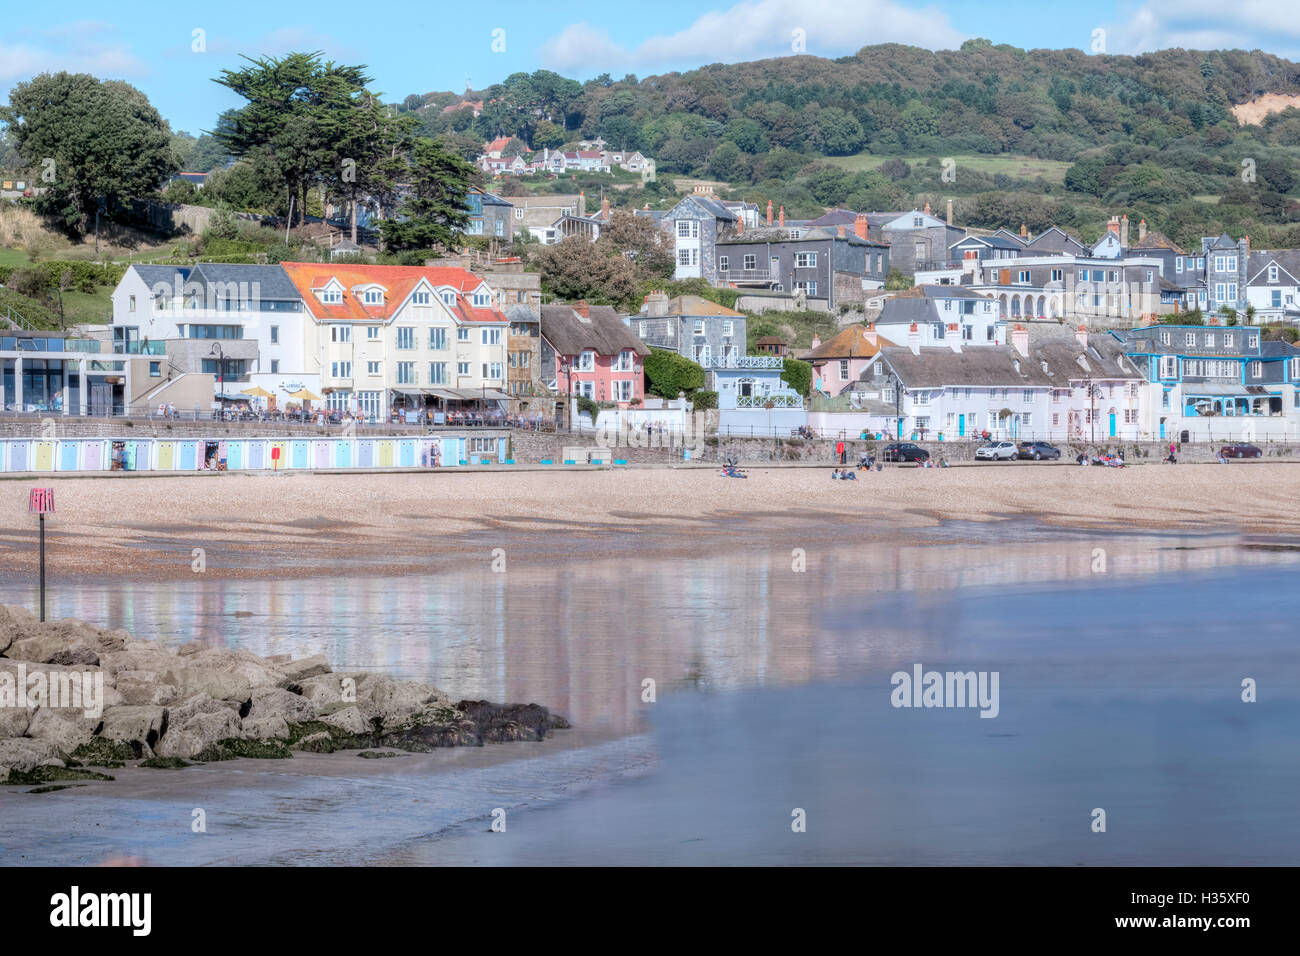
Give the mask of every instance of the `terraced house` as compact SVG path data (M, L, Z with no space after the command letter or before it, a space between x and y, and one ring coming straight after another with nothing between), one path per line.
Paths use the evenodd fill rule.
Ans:
M493 303L493 291L481 277L457 268L284 263L283 268L298 291L304 306L306 371L316 374L329 408L382 418L397 410L441 413L469 408L496 408L510 397L505 391L508 319Z
M1264 339L1264 329L1254 326L1225 327L1157 325L1143 328L1110 331L1148 383L1149 398L1142 411L1142 430L1147 437L1185 441L1270 440L1293 439L1300 435L1300 349L1285 342Z

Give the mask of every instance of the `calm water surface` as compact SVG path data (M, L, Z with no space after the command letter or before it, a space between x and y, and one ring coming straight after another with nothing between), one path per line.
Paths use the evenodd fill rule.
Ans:
M510 759L423 779L297 780L285 794L244 796L250 814L225 855L165 833L132 838L130 827L182 798L121 801L96 833L75 834L65 849L19 845L34 832L24 804L8 799L5 812L29 828L0 848L38 863L93 857L97 846L141 847L157 862L332 862L330 847L366 831L368 863L1293 863L1300 843L1300 661L1295 552L1246 551L1228 537L1070 532L1008 522L995 527L947 525L895 545L807 547L801 572L794 554L732 552L697 561L626 560L491 572L489 557L454 574L254 581L52 582L51 611L170 642L241 646L259 653L327 654L338 671L371 669L432 681L457 696L544 702L593 738L591 745L510 750ZM890 705L890 674L918 663L935 670L999 671L1000 716L983 720L971 709L896 709ZM439 796L417 819L384 817L409 789ZM484 813L499 805L510 812L507 834L487 834ZM0 601L31 601L28 582L0 581ZM109 796L68 792L52 796L91 809ZM1258 703L1241 702L1241 680L1259 681ZM1090 832L1091 812L1106 809L1107 833ZM807 833L790 831L794 808L807 812ZM656 703L641 699L646 679L656 681Z

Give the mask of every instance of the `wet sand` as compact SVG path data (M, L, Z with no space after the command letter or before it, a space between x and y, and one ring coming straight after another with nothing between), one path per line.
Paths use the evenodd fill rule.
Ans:
M404 574L439 570L504 547L511 562L535 563L620 556L686 556L762 540L864 542L953 520L983 522L1017 515L1068 528L1227 531L1277 535L1300 534L1294 499L1300 471L1287 463L1248 463L1110 468L1025 463L939 469L891 466L851 483L829 480L830 468L780 467L749 469L749 480L724 479L713 468L632 468L613 470L372 474L221 475L205 477L143 477L124 482L50 476L41 481L55 487L58 512L47 521L50 574L172 579L192 576L200 548L205 573L222 577L305 576L346 570L350 574ZM33 572L37 561L35 518L25 513L29 482L0 482L0 509L11 517L0 534L0 574Z

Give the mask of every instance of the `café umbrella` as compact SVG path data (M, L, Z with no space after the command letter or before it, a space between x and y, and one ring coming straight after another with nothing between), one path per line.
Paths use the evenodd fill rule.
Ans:
M304 401L321 401L321 398L305 388L304 388L289 394L291 398L298 399Z
M241 394L259 398L271 398L273 394L257 385L241 391Z

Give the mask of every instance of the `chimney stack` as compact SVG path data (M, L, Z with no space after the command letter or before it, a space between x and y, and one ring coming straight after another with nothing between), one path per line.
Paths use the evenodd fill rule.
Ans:
M1250 238L1248 234L1244 235L1245 253L1248 258L1250 252ZM1243 263L1243 267L1245 267L1246 263Z
M1027 224L1022 223L1020 230L1020 236L1024 238L1028 238L1029 234L1028 235Z
M1139 243L1145 239L1147 232L1147 226L1144 218L1139 222Z
M1108 232L1117 236L1119 236L1120 230L1119 217L1115 216L1112 216L1107 225Z
M1088 334L1086 324L1080 324L1077 328L1075 334L1076 341L1081 348L1086 348L1088 345Z
M766 224L769 226L773 225L773 201L769 199L767 204L766 219Z
M783 203L779 209L779 225L783 228L785 224L784 215L784 208Z
M866 215L860 213L855 216L854 231L856 236L864 240L869 239L868 230L868 221Z
M647 295L645 299L648 317L658 317L667 316L669 307L669 298L665 292L661 290L656 290Z
M578 216L586 216L585 197L585 190L581 190L578 203Z
M952 226L953 224L953 200L949 199L947 202L947 208L946 219L947 225Z
M910 326L908 336L908 346L911 352L915 355L919 355L920 343L920 335L917 323L913 322Z
M863 334L864 339L873 347L878 347L879 337L874 322L868 325L866 330Z
M601 210L601 217L602 221L609 221L611 209L610 204L610 200L606 197L602 197Z
M821 341L818 333L814 332L811 344L811 349L816 349L821 343Z
M846 227L843 225L839 225L837 228L837 234L839 238L846 238Z
M1121 221L1120 236L1121 247L1127 248L1129 244L1129 226L1127 214L1124 214Z
M576 313L585 318L589 318L589 306L585 299L581 299L576 303L574 304L573 309Z
M1012 331L1011 340L1013 346L1020 356L1026 358L1028 357L1028 331L1023 325L1017 324Z
M736 225L736 233L738 236L743 234L744 224L744 219L743 215L738 217Z

